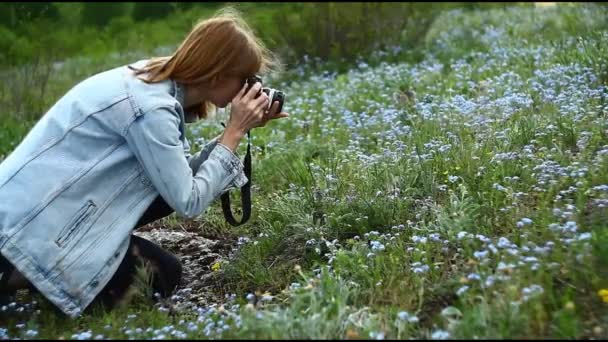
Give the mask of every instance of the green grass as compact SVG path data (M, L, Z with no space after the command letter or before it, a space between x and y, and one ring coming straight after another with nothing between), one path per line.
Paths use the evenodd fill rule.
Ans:
M608 31L606 6L563 4L552 7L446 13L434 23L420 52L425 58L419 63L379 63L373 66L360 65L343 74L321 73L299 78L296 72L269 79L288 94L286 109L292 116L254 131L253 215L249 224L233 229L223 219L218 202L200 219L201 225L248 238L219 269L216 290L220 295L234 295L234 299L191 310L164 310L182 301L153 306L140 296L127 306L110 313L95 307L92 313L73 320L60 318L43 299L38 298L40 314L15 314L13 307L0 321L10 337L24 337L28 328L38 332L37 338L72 338L73 334L90 331L92 338L99 334L109 338L336 338L439 338L570 339L607 337L608 306L597 293L608 286L608 235L605 222L608 217L608 76ZM188 133L195 149L219 132L226 113L220 112L218 118L191 126ZM6 154L26 131L7 121L0 145ZM239 154L243 157L246 144L241 144Z

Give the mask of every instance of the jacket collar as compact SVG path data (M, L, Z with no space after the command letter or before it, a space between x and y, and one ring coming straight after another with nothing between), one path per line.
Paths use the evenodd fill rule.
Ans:
M180 104L184 109L184 90L183 85L173 80L172 81L173 86L172 93L172 94Z

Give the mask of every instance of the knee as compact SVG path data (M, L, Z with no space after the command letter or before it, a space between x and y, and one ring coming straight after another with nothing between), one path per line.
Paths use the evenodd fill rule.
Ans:
M172 255L168 267L167 274L169 279L168 283L171 289L171 290L175 290L176 287L180 285L183 274L183 267L181 262L177 256Z
M166 255L157 264L154 271L154 281L153 283L154 291L159 293L163 297L168 297L173 293L180 284L183 276L183 267L179 258L173 255Z
M149 262L153 274L152 283L154 292L158 292L163 297L169 296L180 284L182 278L183 270L182 264L178 256L163 249L159 246L147 240L133 235L134 250L135 256L144 263Z

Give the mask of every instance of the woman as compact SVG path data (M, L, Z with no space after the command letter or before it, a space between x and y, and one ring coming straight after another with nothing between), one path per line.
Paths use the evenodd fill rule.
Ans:
M270 120L289 116L285 112L277 113L278 102L268 109L268 97L263 93L256 97L261 87L259 82L248 90L244 79L272 67L272 57L241 18L233 10L227 10L195 26L172 56L142 61L103 72L84 80L69 91L42 117L10 155L0 165L0 291L9 292L24 287L35 288L66 314L77 317L95 299L112 303L122 296L132 282L136 260L149 261L154 271L154 291L166 296L178 285L181 274L180 260L149 241L131 235L134 228L175 212L180 216L190 218L198 216L219 196L232 188L241 187L248 181L243 172L243 164L235 154L238 144L249 129L263 126ZM223 133L212 141L196 156L190 156L183 123L204 119L213 107L226 107L230 102L231 108L230 118Z

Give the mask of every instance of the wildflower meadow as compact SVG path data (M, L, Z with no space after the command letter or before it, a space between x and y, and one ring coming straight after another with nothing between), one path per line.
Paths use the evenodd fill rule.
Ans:
M0 338L127 339L519 339L607 339L608 335L608 6L589 3L558 3L553 6L513 7L470 11L447 9L435 19L418 47L418 58L405 58L414 52L395 44L361 57L345 72L338 71L323 61L306 55L297 66L265 77L265 83L287 93L284 110L291 116L253 131L252 219L237 229L225 222L219 202L191 223L174 216L162 220L162 229L177 230L185 224L234 242L234 250L209 266L210 287L218 299L198 305L188 300L192 288L185 283L170 300L153 303L137 296L127 305L111 312L95 307L91 313L71 320L56 313L44 298L26 294L0 308ZM214 118L189 126L188 135L194 151L220 133L229 111L220 109ZM0 137L5 153L28 131L3 127ZM61 67L93 69L75 59ZM245 155L246 143L240 143L239 156ZM238 192L232 193L232 203L240 203Z

